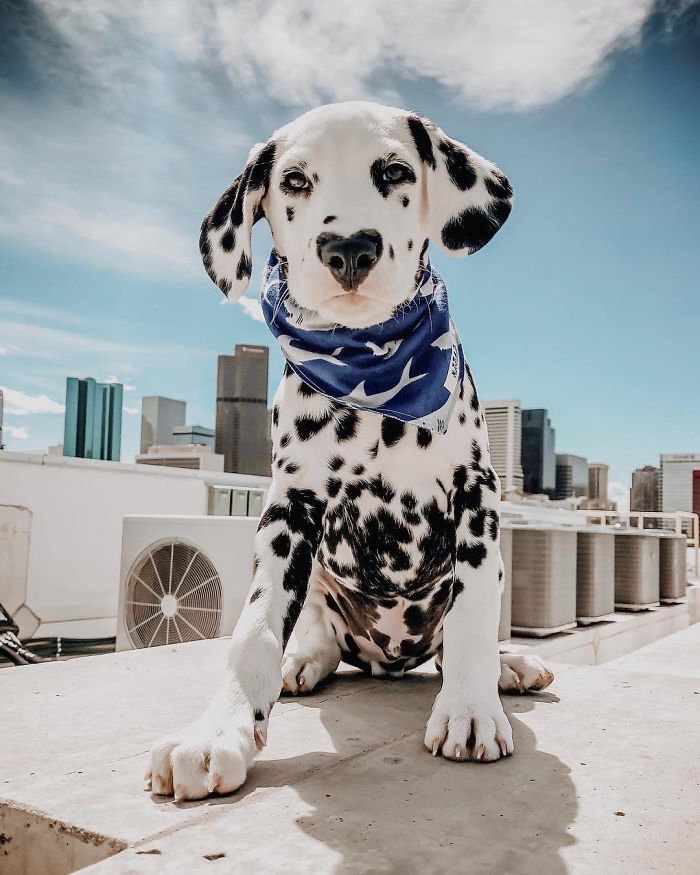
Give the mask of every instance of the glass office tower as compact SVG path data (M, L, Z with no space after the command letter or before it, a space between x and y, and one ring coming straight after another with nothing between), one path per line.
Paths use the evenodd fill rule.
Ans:
M121 424L123 397L123 387L120 383L101 384L90 378L81 379L69 376L66 385L66 402L63 456L119 461L121 448Z

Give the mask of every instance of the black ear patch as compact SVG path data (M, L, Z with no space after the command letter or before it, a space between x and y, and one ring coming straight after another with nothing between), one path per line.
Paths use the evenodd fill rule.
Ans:
M454 185L461 191L466 191L472 188L477 180L477 174L469 159L468 155L465 150L457 147L447 140L442 140L439 145L439 149L445 157L445 165L449 176Z
M415 144L419 156L422 162L435 169L436 162L431 140L428 132L422 120L418 116L410 115L407 120L408 127Z
M512 207L508 200L496 200L486 209L471 207L463 211L456 216L449 219L442 228L442 242L447 249L454 251L468 249L470 253L476 252L490 241L509 216Z
M493 171L492 175L484 177L484 183L487 190L494 198L503 199L510 199L513 194L513 190L508 179L503 174L498 171Z

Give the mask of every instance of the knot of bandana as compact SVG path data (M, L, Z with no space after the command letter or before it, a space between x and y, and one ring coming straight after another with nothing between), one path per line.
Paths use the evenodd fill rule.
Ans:
M325 322L317 314L298 305L289 292L283 262L273 248L265 271L261 300L263 313L268 326L277 339L290 368L310 387L343 405L384 415L440 433L446 432L464 371L464 359L458 335L449 315L446 286L428 260L423 270L413 298L398 309L391 319L363 329L351 329Z

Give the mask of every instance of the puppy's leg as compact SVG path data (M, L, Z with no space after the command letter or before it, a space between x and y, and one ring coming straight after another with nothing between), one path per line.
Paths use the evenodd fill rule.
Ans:
M330 617L330 613L325 601L325 592L320 583L321 569L315 562L312 573L307 598L295 629L294 636L297 645L294 651L285 656L282 669L283 691L295 694L309 694L319 682L335 671L340 661L341 652Z
M154 793L168 795L174 793L177 799L199 799L213 792L225 793L233 791L242 784L257 750L265 744L269 713L280 693L282 653L301 609L321 531L324 503L310 490L277 487L260 521L255 544L257 566L250 594L233 634L223 683L203 715L184 730L159 740L152 749L150 767L147 773Z
M498 644L502 568L498 538L498 480L491 468L481 468L479 453L469 469L461 467L455 471L453 501L456 543L454 600L444 620L442 667L442 687L435 701L425 734L425 746L436 756L439 750L448 759L492 761L513 752L512 731L499 699L498 684L501 671Z
M531 655L500 654L501 672L498 686L502 690L517 691L523 693L529 690L542 690L549 686L554 679L554 675L544 664L539 657Z

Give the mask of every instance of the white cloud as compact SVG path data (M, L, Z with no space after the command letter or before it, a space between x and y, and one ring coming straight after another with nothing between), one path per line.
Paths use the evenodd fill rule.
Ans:
M136 390L134 389L137 387L124 382L114 375L109 375L105 378L104 382L109 384L116 383L121 383L125 392Z
M65 406L53 400L44 394L33 396L4 386L0 386L3 391L4 399L4 412L13 415L46 414L62 414L65 410Z
M608 485L608 500L615 502L619 511L625 511L629 510L629 487L620 481L611 481Z
M256 299L250 298L243 296L236 303L240 305L244 312L255 321L265 323L265 319L263 313L260 301Z
M134 407L124 406L123 408L124 412L130 415L138 415L139 411L138 407Z
M557 0L472 0L437 0L428 5L397 0L357 0L341 9L325 0L270 0L263 6L256 0L210 0L206 10L185 0L155 0L147 4L132 0L116 4L103 0L37 0L47 18L68 44L84 70L105 88L145 87L162 88L164 50L202 75L223 65L236 88L263 88L277 100L297 106L325 100L381 95L389 72L404 80L426 77L456 92L466 103L486 109L512 108L520 110L546 105L580 89L601 75L614 52L638 45L644 23L657 5L655 0L589 0L584 4ZM687 0L680 0L675 6L688 6Z
M0 346L0 356L4 356L9 354L9 353L8 349L4 348L5 347Z
M28 438L29 436L28 430L24 427L18 427L10 425L4 425L3 431L9 436L13 438L23 440Z

